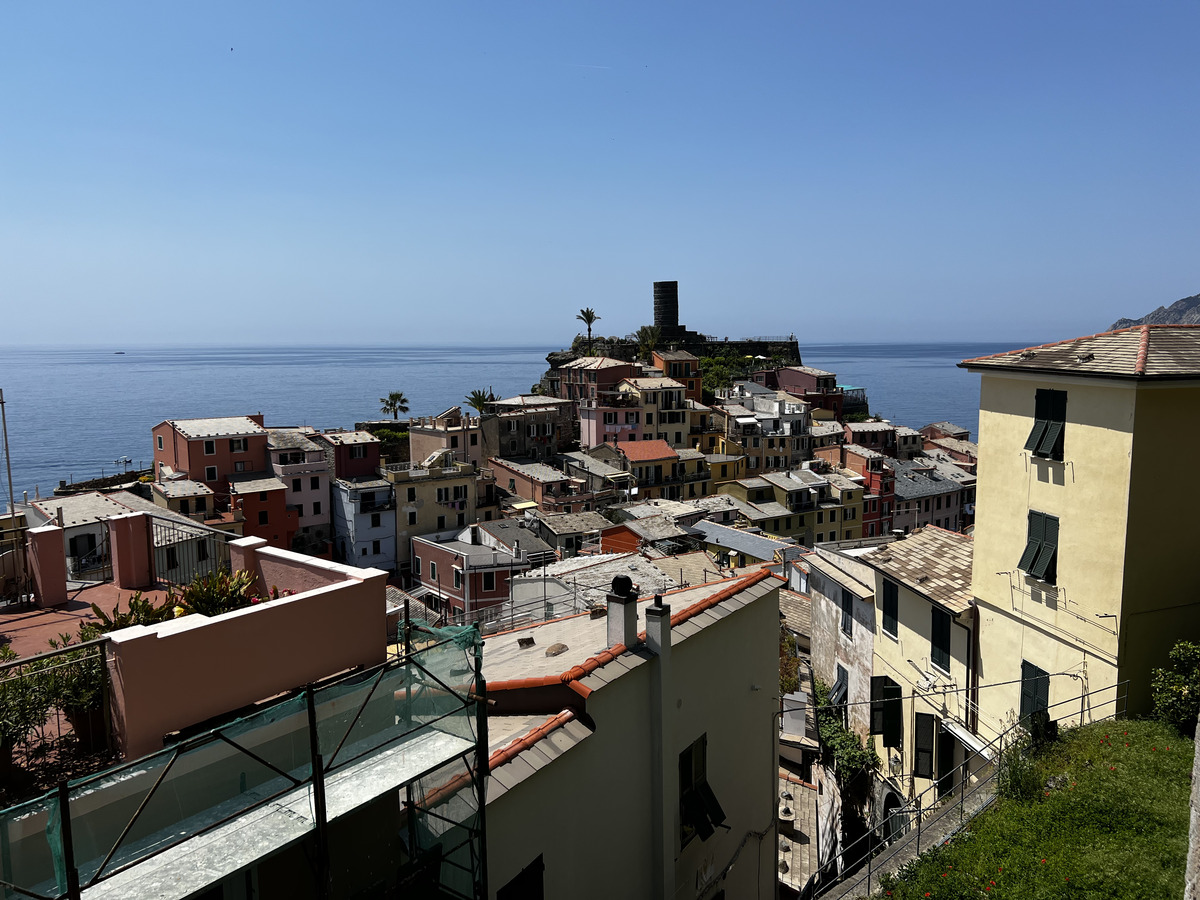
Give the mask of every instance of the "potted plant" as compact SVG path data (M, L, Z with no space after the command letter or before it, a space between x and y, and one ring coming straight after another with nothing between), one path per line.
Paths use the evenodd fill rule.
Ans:
M88 754L107 749L108 735L103 713L105 673L105 660L102 647L87 647L52 656L40 664L48 676L46 680L51 704L61 709L71 726L81 749ZM53 649L63 649L72 645L72 636L61 633L58 638L48 641ZM84 642L100 635L94 626L85 625L80 628L80 640Z
M7 783L11 779L13 764L12 755L16 745L27 738L30 733L44 724L50 704L43 679L32 675L32 666L11 667L0 673L0 783ZM0 664L16 661L20 657L9 647L0 645Z

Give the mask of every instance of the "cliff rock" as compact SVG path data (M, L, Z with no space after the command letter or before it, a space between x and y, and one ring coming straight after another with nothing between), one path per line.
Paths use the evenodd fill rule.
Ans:
M1139 319L1121 318L1111 325L1109 330L1113 330L1123 328L1145 324L1200 324L1200 294L1178 300L1168 307L1161 306L1147 315Z

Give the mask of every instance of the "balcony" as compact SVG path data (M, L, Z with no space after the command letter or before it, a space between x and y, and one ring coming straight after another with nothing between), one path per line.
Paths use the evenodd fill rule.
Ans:
M394 497L383 501L363 502L359 503L359 514L365 514L393 510L397 507Z
M479 801L477 707L472 687L478 676L479 649L461 649L445 638L422 651L288 695L235 720L128 763L70 783L25 804L0 812L6 843L4 878L22 896L69 897L63 873L76 874L87 896L188 897L280 853L305 870L306 853L319 856L309 861L333 875L333 896L346 896L350 887L336 884L344 851L322 839L331 822L367 815L387 796L403 795L408 785L419 802L400 814L414 816L418 845L398 853L390 894L422 870L453 897L481 897L482 813Z

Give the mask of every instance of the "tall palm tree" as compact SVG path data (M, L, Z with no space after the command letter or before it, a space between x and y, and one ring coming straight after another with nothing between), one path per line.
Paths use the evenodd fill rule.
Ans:
M490 387L486 391L479 389L475 389L467 395L465 399L468 405L475 409L478 413L482 414L488 404L498 399Z
M381 412L393 415L394 420L398 419L399 413L407 413L409 410L409 403L403 392L397 391L391 391L386 398L380 398L381 408Z
M593 308L583 308L576 317L580 321L584 322L587 328L588 350L590 356L593 348L592 335L592 327L595 322L600 320L601 317L596 314Z
M650 354L657 346L661 338L661 328L658 326L649 326L645 325L640 327L636 333L636 338L638 342L638 350L640 358L648 358Z

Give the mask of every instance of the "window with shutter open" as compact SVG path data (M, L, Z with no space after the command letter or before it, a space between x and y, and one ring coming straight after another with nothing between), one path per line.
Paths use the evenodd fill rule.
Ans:
M1063 460L1063 438L1065 426L1065 415L1067 395L1065 391L1042 389L1038 389L1035 396L1035 423L1023 448L1035 456L1059 461Z
M1059 541L1059 521L1057 517L1031 510L1028 515L1028 529L1027 544L1016 567L1034 577L1054 585L1057 577L1057 548Z
M951 617L948 613L937 607L932 607L931 616L931 663L945 672L950 672Z

